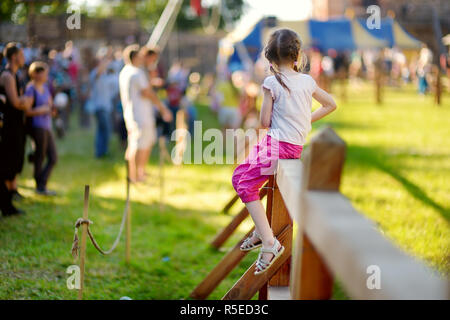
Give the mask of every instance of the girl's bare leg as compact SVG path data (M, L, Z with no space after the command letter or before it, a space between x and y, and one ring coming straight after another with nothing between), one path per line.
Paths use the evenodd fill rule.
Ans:
M274 239L273 232L269 224L266 214L265 210L260 199L255 201L249 202L245 204L255 224L255 228L260 235L262 239L262 243L263 247L267 248L271 248L274 244ZM268 253L264 253L263 258L268 261L270 261L274 254Z

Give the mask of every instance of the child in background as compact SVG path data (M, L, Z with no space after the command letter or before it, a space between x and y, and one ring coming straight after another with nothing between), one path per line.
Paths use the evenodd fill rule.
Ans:
M261 125L269 129L267 135L254 147L246 160L235 169L232 179L233 185L237 193L246 206L255 224L255 232L241 244L240 250L247 251L262 247L256 263L255 275L265 272L283 252L284 248L274 236L269 224L264 208L259 197L259 189L274 171L277 159L299 159L308 133L311 129L311 123L322 118L336 109L336 105L332 97L318 86L311 76L301 73L306 62L301 47L301 41L297 33L288 29L282 29L272 33L265 51L265 56L270 63L270 69L273 75L266 78L262 86L264 94L263 102L260 115ZM312 100L313 96L322 106L311 113Z
M52 100L50 91L47 85L48 75L48 65L43 62L34 62L30 65L29 72L31 80L26 89L25 95L34 98L33 107L25 114L31 118L31 135L35 145L35 150L33 158L34 166L34 176L36 183L36 192L43 195L55 195L56 193L47 189L47 182L50 176L52 170L57 160L56 146L52 132ZM48 161L44 164L45 158Z
M175 129L176 125L175 124L176 119L176 115L180 108L180 105L183 97L183 93L180 82L174 78L170 78L168 82L167 89L166 88L167 94L167 102L169 109L172 113L173 119L171 122L166 124L168 126L169 140L170 136Z

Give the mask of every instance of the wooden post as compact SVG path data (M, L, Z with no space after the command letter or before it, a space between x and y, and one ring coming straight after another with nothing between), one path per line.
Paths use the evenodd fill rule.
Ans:
M83 298L84 283L85 273L85 258L86 252L87 230L88 226L85 222L82 226L81 244L80 253L80 288L78 292L78 300L82 300ZM84 202L83 219L86 220L88 219L89 194L89 185L85 186L84 198Z
M274 182L273 199L271 222L271 227L274 233L275 234L279 234L287 226L292 226L293 223L290 217L279 190L275 180ZM269 286L289 286L290 268L290 259L288 259L284 265L276 272L269 282Z
M164 163L164 157L163 150L165 147L165 140L164 136L160 136L162 137L159 137L159 172L160 192L160 202L159 200L160 211L164 211L164 203L163 199L164 195L164 175L163 171Z
M439 66L433 66L434 68L433 67L435 74L435 102L437 105L441 105L442 87L441 79L440 70Z
M345 158L346 146L344 141L329 127L328 127L312 138L308 152L303 160L305 171L303 184L304 192L302 192L303 197L307 190L338 191L340 185L341 175ZM333 285L333 278L320 255L309 240L308 235L303 232L301 225L297 225L296 251L293 256L293 271L292 277L291 295L293 299L327 299L331 298ZM309 209L303 205L302 208L301 219L305 219L305 210Z
M262 191L266 190L267 196L266 215L269 222L271 224L272 219L273 215L272 216L274 206L273 202L274 196L274 190L275 180L274 176L270 176L268 183L260 190ZM258 298L260 300L268 300L268 290L269 282L266 282L259 291Z
M383 102L383 93L384 69L383 61L384 57L384 53L382 52L381 52L374 62L374 76L375 92L376 104L380 106Z
M186 150L187 142L188 127L186 124L186 114L184 110L179 110L176 114L176 133L175 156L172 162L176 165L180 165L183 163L184 155Z
M128 264L130 263L131 251L131 218L130 201L129 196L130 198L130 187L129 170L128 161L126 164L127 169L126 184L126 197L127 201L126 206L127 213L126 228L126 263Z

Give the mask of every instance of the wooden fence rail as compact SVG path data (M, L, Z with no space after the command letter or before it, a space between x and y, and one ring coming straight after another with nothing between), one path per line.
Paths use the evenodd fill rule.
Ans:
M375 224L353 208L349 200L339 193L339 188L346 149L344 141L330 128L325 128L313 137L301 161L297 160L279 160L275 178L270 178L267 196L267 214L274 233L286 249L282 256L263 274L254 276L254 263L226 294L222 299L250 299L259 291L259 299L330 299L332 295L333 277L338 278L348 296L353 299L450 299L449 282L421 262L401 251L379 232ZM220 262L191 294L192 298L205 299L229 272L238 264L245 254L239 251L239 246L245 236Z

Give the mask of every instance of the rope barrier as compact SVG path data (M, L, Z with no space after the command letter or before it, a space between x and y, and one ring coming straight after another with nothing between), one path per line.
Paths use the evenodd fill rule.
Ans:
M101 254L105 255L109 255L114 251L118 244L120 240L125 224L127 220L127 216L129 211L129 192L127 192L127 197L125 207L123 214L119 232L113 244L110 249L105 251L100 247L91 231L89 227L93 223L91 220L80 218L75 222L75 228L73 242L71 252L74 259L77 259L79 255L79 248L80 250L79 244L78 231L80 226L87 223L87 233L91 241L94 246Z

